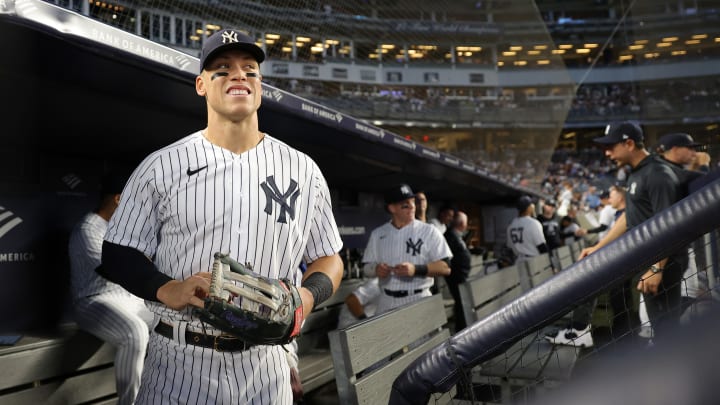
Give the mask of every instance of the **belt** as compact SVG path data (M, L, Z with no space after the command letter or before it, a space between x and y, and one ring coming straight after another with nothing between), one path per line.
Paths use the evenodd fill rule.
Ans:
M410 291L408 290L402 290L396 291L385 289L384 288L384 293L389 296L391 296L396 298L407 297L407 296L416 294L420 293L425 289L418 289Z
M185 343L208 348L221 352L225 352L242 351L251 348L254 344L246 342L238 338L226 335L211 335L185 330ZM169 339L173 339L173 326L160 321L153 331Z

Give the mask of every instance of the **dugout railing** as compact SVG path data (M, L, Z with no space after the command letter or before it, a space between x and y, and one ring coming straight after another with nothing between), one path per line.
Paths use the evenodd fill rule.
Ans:
M579 304L606 291L631 277L667 255L671 251L684 248L700 237L709 241L705 246L710 277L715 282L718 256L717 231L720 225L720 180L715 173L711 182L686 198L629 231L615 241L586 258L579 261L490 315L450 338L413 362L394 382L389 403L396 404L426 403L432 394L447 392L468 375L473 367L500 354L524 337L545 327L575 308Z

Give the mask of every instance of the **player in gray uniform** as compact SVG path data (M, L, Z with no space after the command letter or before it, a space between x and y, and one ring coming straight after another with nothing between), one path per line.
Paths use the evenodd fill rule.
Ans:
M517 208L520 215L512 220L507 229L507 246L513 250L517 258L515 263L524 261L531 257L537 256L548 251L546 242L541 223L535 217L535 206L531 198L527 196L522 196L517 203Z
M292 404L290 369L282 345L253 345L226 335L193 317L192 307L202 307L209 290L209 275L215 251L224 253L241 263L249 263L257 274L274 279L290 279L298 286L304 314L308 314L336 290L342 277L342 262L338 254L342 244L333 216L328 186L316 163L307 156L259 130L257 113L262 97L260 66L266 55L251 38L239 31L226 29L206 38L201 55L201 71L195 82L197 95L206 98L208 121L207 127L149 155L134 172L124 190L117 213L113 216L103 247L103 272L146 300L159 322L151 335L138 403L173 404ZM300 281L296 271L302 260L310 264Z
M109 176L103 183L100 204L96 210L85 215L71 232L68 248L71 271L71 288L75 321L80 328L113 345L116 349L115 362L116 387L119 405L133 404L140 386L140 381L149 335L149 327L152 323L153 316L141 299L131 294L120 286L99 276L94 270L101 264L101 250L108 223L117 206L124 181L116 176Z
M430 288L434 283L434 276L450 275L448 261L453 256L444 238L434 226L415 219L415 195L408 185L402 184L388 191L385 195L386 208L392 217L391 221L373 230L363 256L364 270L366 277L379 277L380 294L376 314L381 314L391 309L431 295Z

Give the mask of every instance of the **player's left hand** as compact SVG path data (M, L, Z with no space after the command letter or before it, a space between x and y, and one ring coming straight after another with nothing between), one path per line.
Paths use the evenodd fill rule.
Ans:
M641 277L637 285L637 290L645 294L650 294L657 295L659 287L661 283L662 279L662 273L654 273L650 270L647 270Z
M407 262L402 262L404 263L397 264L394 268L394 275L399 276L413 277L415 273L415 265L411 263Z

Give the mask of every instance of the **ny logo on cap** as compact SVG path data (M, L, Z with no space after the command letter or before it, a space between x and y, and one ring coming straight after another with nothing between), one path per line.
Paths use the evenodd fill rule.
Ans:
M412 193L410 188L409 187L409 186L404 185L402 186L401 187L401 192L403 195L407 195Z
M224 31L222 34L222 41L224 44L227 43L235 43L239 42L238 38L237 37L237 33L233 31Z
M604 132L604 135L608 135L610 131L611 125L612 124L608 124L608 126L607 124Z

